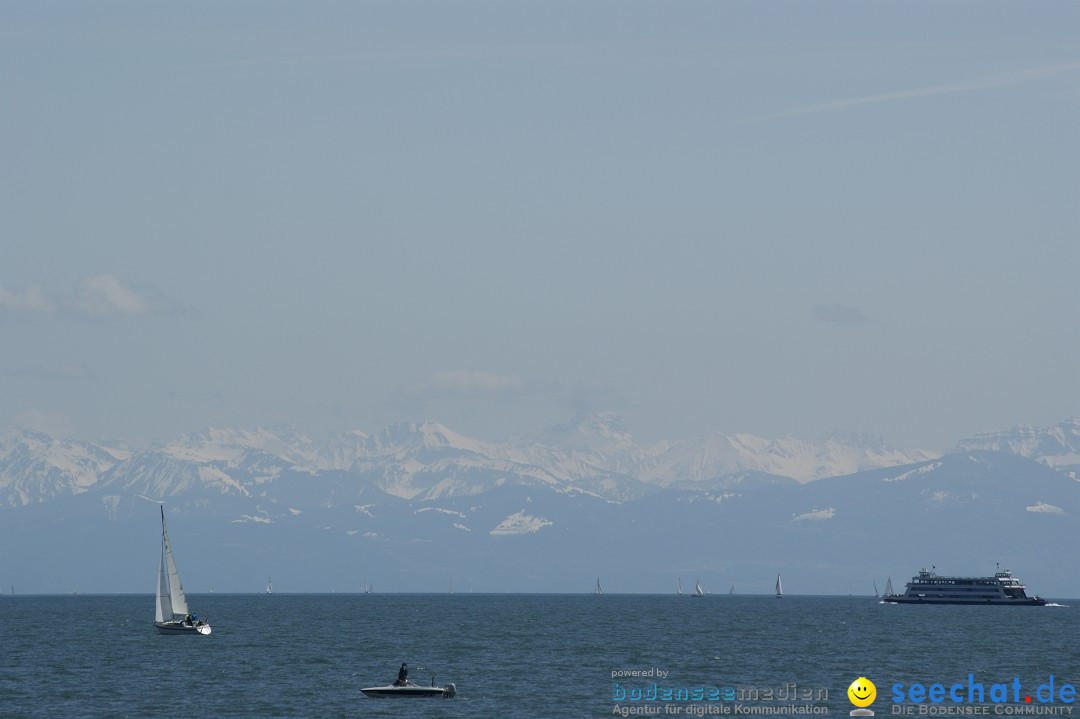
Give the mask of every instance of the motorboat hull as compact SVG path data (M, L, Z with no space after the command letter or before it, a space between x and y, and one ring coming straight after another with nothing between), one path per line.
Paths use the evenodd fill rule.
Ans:
M390 685L377 687L362 688L361 690L366 696L376 698L389 698L422 697L433 698L444 697L449 698L455 696L457 687L451 682L444 687L430 686L423 686L412 684L401 686Z
M207 635L211 634L211 628L209 624L203 623L192 625L177 621L172 621L168 622L154 622L154 626L160 634L169 635Z

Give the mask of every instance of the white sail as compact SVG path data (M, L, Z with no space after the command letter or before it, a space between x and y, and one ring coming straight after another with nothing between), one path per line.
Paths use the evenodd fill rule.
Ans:
M880 593L878 589L876 584L876 580L874 580L874 596L876 597L880 597Z
M783 592L782 587L780 575L778 574L775 587L775 593L777 598L781 598L783 596Z
M184 591L179 577L165 523L164 511L162 506L161 510L162 520L162 553L164 565L167 573L166 580L169 601L173 614L188 615L189 611Z
M270 578L268 578L268 580L265 591L266 594L272 594L273 592L272 584Z
M165 564L164 552L162 552L159 567L157 587L157 596L155 616L155 622L171 621L173 617L172 607L170 602Z
M734 585L732 584L729 590L729 595L733 595L735 594Z
M885 595L890 596L894 594L894 593L891 581L891 577L887 579L887 584L885 590Z
M683 592L681 584L681 579L680 577L677 581L677 595L681 595L684 593Z
M595 595L603 595L603 591L601 587L599 578L597 578L596 585L594 592Z
M696 580L694 592L694 596L700 597L705 595L699 581Z

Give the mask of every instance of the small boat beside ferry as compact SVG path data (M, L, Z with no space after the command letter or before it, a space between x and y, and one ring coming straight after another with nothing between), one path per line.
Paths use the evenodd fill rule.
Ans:
M1030 606L1044 606L1049 602L1037 595L1028 597L1025 585L1007 569L998 571L991 577L967 577L937 575L935 568L923 569L907 583L904 594L893 594L890 578L881 602L893 604L944 604Z

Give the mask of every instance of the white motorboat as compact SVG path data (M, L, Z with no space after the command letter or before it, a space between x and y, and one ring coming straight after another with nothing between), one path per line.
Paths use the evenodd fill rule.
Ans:
M210 635L211 628L208 622L191 613L188 607L185 594L180 581L166 527L163 506L161 506L162 532L162 549L159 565L154 626L160 634Z
M456 686L452 682L442 687L433 685L429 686L419 685L409 682L404 685L398 685L394 684L383 686L363 688L361 690L366 696L376 698L415 697L440 697L451 698L456 695Z

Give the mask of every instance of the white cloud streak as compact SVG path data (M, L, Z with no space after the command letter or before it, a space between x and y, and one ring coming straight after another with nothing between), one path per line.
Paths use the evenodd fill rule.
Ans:
M810 105L766 116L762 119L775 119L840 110L866 105L907 100L926 97L971 92L1031 81L1055 74L1080 70L1080 62L1076 62L1038 68L1022 72L1006 74L963 83L952 83L930 86L909 90L875 94Z
M8 290L0 285L0 309L12 313L52 313L56 308L40 287L32 284L21 290Z
M142 315L150 313L152 309L151 303L123 285L118 279L110 275L99 274L85 277L80 281L76 293L75 307L78 312L93 317L99 317L121 315Z
M0 312L12 315L61 315L94 318L141 316L171 312L177 308L174 303L152 290L131 288L109 273L84 276L71 292L50 294L36 284L31 284L22 289L10 289L0 286Z

